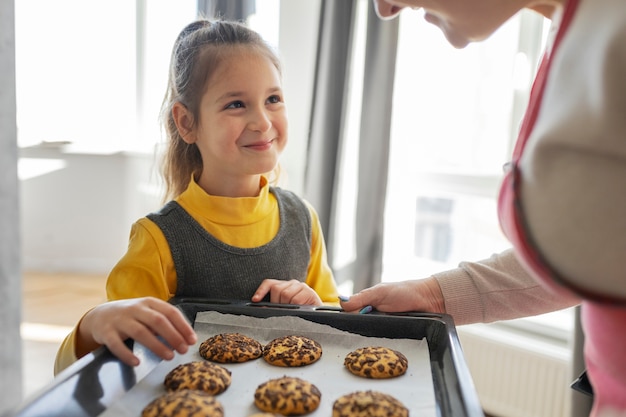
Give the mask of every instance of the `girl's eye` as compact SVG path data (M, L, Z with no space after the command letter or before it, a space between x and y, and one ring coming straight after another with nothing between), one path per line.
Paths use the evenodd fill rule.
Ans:
M239 101L236 101L231 103L226 106L227 109L234 109L243 108L244 106L243 102Z
M277 95L273 95L268 98L268 102L273 104L281 102L281 97Z

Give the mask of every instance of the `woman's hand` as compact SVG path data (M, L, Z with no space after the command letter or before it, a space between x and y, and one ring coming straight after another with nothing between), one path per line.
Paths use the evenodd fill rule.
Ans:
M343 309L348 312L366 312L372 308L382 312L405 312L414 311L438 313L445 313L445 307L442 293L438 283L433 277L428 279L403 281L390 283L382 283L363 290L353 295L347 299L340 297L340 304Z
M112 301L100 305L89 311L83 318L79 324L77 335L76 348L77 357L81 357L94 350L100 345L106 345L110 351L124 363L131 366L139 365L139 360L123 342L130 338L143 345L165 361L174 358L174 351L183 354L187 352L189 347L197 342L197 337L193 329L182 312L174 306L162 300L151 297L124 300Z
M260 285L251 300L254 302L260 302L268 294L270 294L270 302L284 304L311 305L317 306L322 305L321 299L315 291L305 283L297 280L288 280L288 281L272 279L265 279Z

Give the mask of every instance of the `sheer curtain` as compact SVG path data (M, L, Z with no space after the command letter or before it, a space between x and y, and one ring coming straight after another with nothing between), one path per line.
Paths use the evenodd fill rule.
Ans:
M328 242L329 255L332 266L332 247L334 235L332 228L337 189L337 179L339 171L339 159L347 102L347 89L350 65L350 57L355 4L353 0L336 1L326 0L321 3L317 57L310 122L310 127L304 185L305 196L317 209L324 234Z

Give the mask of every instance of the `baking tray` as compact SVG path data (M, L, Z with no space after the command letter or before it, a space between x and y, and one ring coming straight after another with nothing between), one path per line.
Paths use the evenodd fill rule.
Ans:
M193 324L198 312L206 311L263 318L279 316L296 316L312 322L331 326L337 329L369 337L401 338L418 339L427 338L437 412L437 417L484 417L470 374L465 361L452 318L444 314L414 313L383 313L375 312L365 315L345 313L338 307L320 307L251 302L232 300L215 300L195 298L175 298L169 301L178 307ZM159 359L141 345L127 341L141 360L141 365L133 368L123 364L104 347L83 358L57 376L53 382L7 417L95 417L102 413L115 401L120 398L160 363Z

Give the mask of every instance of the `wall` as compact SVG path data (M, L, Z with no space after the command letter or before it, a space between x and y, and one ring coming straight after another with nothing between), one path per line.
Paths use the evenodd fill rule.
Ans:
M153 173L153 155L117 151L98 153L72 152L71 148L61 147L45 148L22 148L20 155L21 198L23 266L25 270L56 272L69 272L106 274L125 252L131 224L139 218L159 207L159 197L156 192L156 177ZM37 172L32 168L49 166Z

